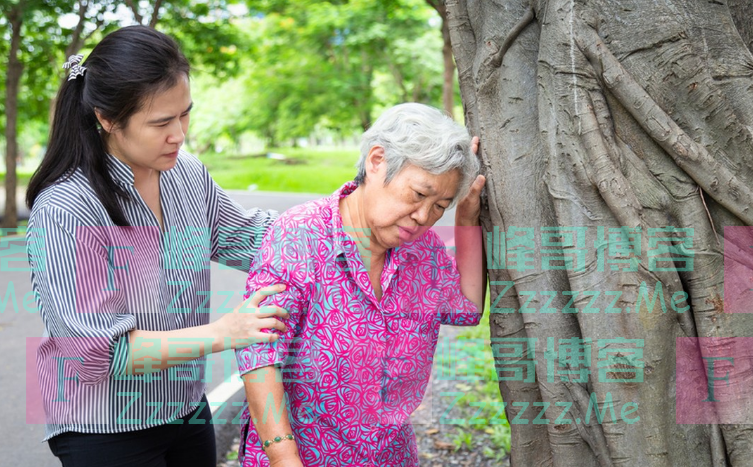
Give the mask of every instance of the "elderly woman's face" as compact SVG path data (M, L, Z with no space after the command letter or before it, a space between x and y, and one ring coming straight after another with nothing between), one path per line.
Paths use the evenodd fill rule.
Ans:
M443 174L435 175L413 165L407 165L385 186L386 170L386 163L383 158L383 154L380 150L374 158L370 156L367 162L366 182L364 188L363 204L365 209L365 217L372 234L372 240L384 248L393 248L403 243L413 241L439 220L451 203L459 188L460 174L457 169Z

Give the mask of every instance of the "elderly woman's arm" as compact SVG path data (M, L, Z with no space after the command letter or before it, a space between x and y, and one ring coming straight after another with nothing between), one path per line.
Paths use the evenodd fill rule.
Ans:
M243 377L245 389L251 420L262 443L267 440L272 440L276 437L284 438L288 434L293 434L289 420L285 400L284 388L280 376L281 370L273 366L266 366L247 373ZM289 467L297 467L302 466L295 441L285 440L271 445L265 449L270 462L270 467L282 466Z
M485 258L483 254L483 242L479 219L480 209L480 194L486 181L484 175L478 175L471 187L469 194L459 202L456 212L455 233L456 258L457 268L460 275L460 284L463 295L475 304L479 313L483 312L486 287L486 271ZM473 141L477 144L476 137Z

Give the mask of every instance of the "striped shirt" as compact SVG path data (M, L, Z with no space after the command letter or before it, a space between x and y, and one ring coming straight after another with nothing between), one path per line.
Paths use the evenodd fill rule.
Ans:
M31 266L31 279L46 331L37 353L37 369L46 419L46 440L62 432L115 433L139 430L174 421L195 410L205 390L205 358L198 358L163 371L137 376L125 375L129 349L128 331L135 330L167 331L209 324L210 260L220 261L221 266L247 271L265 231L277 216L275 211L244 210L216 185L203 165L194 157L181 151L174 168L159 175L163 227L135 189L133 174L128 165L108 155L111 176L131 197L120 202L131 228L115 226L81 170L42 191L33 205L27 231L27 250ZM145 351L135 359L143 358L145 363L159 359L159 354L150 354L149 347L136 344ZM187 344L175 342L183 349ZM243 298L240 289L237 302Z

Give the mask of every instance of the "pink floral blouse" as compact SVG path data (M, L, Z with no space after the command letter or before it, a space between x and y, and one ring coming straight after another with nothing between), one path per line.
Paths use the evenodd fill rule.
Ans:
M287 284L286 291L267 298L264 303L277 305L289 310L288 329L274 344L254 344L235 353L241 374L269 365L281 366L285 391L289 402L288 414L302 461L306 467L365 465L390 466L418 466L415 437L409 417L421 402L429 380L440 324L475 325L481 320L476 306L462 295L456 266L436 232L430 230L414 241L388 251L381 277L382 299L377 301L355 241L344 231L338 201L355 190L356 183L348 182L331 196L292 208L282 215L269 230L252 265L247 282L249 292L277 283ZM246 406L242 418L240 459L244 467L269 465ZM269 406L269 416L280 410Z

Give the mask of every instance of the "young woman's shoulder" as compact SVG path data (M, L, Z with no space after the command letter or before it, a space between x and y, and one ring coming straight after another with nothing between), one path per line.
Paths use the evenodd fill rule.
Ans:
M205 165L195 155L180 149L176 164L171 170L164 172L171 184L173 189L176 189L183 196L196 199L206 199L216 196L221 189L218 184L214 181Z
M35 200L30 215L30 224L40 216L55 213L60 216L64 216L76 220L82 225L111 225L110 217L86 178L80 171L76 170L69 176L64 177L41 191Z

